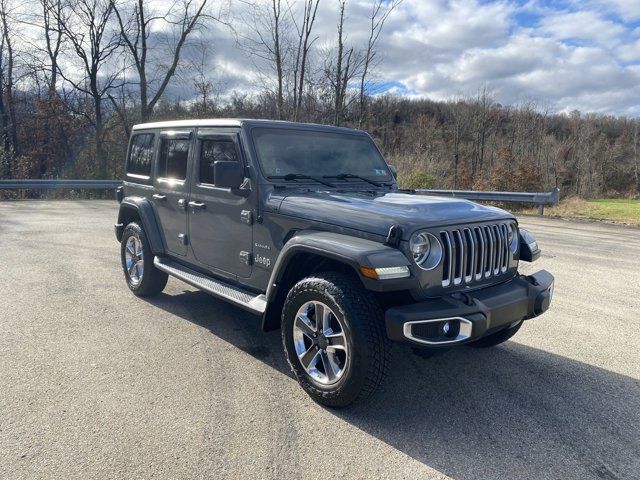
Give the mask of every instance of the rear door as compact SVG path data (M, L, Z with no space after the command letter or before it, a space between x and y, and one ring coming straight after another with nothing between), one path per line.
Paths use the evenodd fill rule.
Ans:
M219 160L244 162L240 148L239 131L228 129L199 129L195 146L194 170L191 177L189 231L192 251L197 261L214 271L218 270L222 273L240 277L248 277L251 273L252 218L253 213L248 199L233 192L229 189L217 187L215 181L213 167L214 162Z
M160 136L156 169L152 199L163 234L168 253L179 256L185 256L187 252L187 224L188 184L189 158L192 152L193 130L188 129L177 131L161 131Z

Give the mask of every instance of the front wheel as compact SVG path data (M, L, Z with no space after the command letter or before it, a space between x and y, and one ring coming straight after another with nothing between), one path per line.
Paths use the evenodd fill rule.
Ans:
M358 280L343 274L330 272L319 274L301 280L289 292L283 309L282 336L285 351L290 365L302 388L317 402L332 407L344 407L359 399L368 398L378 387L384 378L390 357L390 343L385 334L382 311L375 297L368 291L364 289Z

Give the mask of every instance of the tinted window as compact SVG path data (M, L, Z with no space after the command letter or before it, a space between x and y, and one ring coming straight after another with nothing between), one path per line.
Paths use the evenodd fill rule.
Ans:
M188 155L190 143L190 139L171 139L166 138L162 139L159 164L159 177L171 179L182 180L186 178Z
M154 134L150 133L151 134L139 134L132 137L130 149L126 172L128 173L139 175L149 176L150 174L153 155L154 138Z
M236 148L234 142L230 140L204 140L201 144L200 173L200 183L215 184L214 171L214 163L217 161L238 161Z
M370 137L362 135L321 131L263 128L253 129L252 134L259 161L265 174L277 176L293 173L320 176L344 173L354 174L373 179L386 180L390 179L390 172L384 160L379 153Z

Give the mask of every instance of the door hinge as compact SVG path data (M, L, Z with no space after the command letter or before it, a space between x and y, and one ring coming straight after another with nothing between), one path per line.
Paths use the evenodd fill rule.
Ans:
M253 221L253 215L251 211L249 210L242 210L241 213L241 221L246 224L251 225L252 225Z
M182 233L180 233L179 235L178 233L178 238L182 245L188 245L188 238L186 234Z
M240 259L241 262L249 266L252 265L253 261L253 257L251 253L245 251L241 251L239 255Z

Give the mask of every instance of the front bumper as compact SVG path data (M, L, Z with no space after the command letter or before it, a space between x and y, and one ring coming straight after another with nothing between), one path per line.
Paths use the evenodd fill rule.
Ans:
M470 292L460 292L418 303L390 308L385 314L385 319L387 334L391 340L410 344L414 346L441 347L470 342L508 326L540 315L548 309L553 295L554 277L548 272L543 270L528 276L520 275L502 284Z

